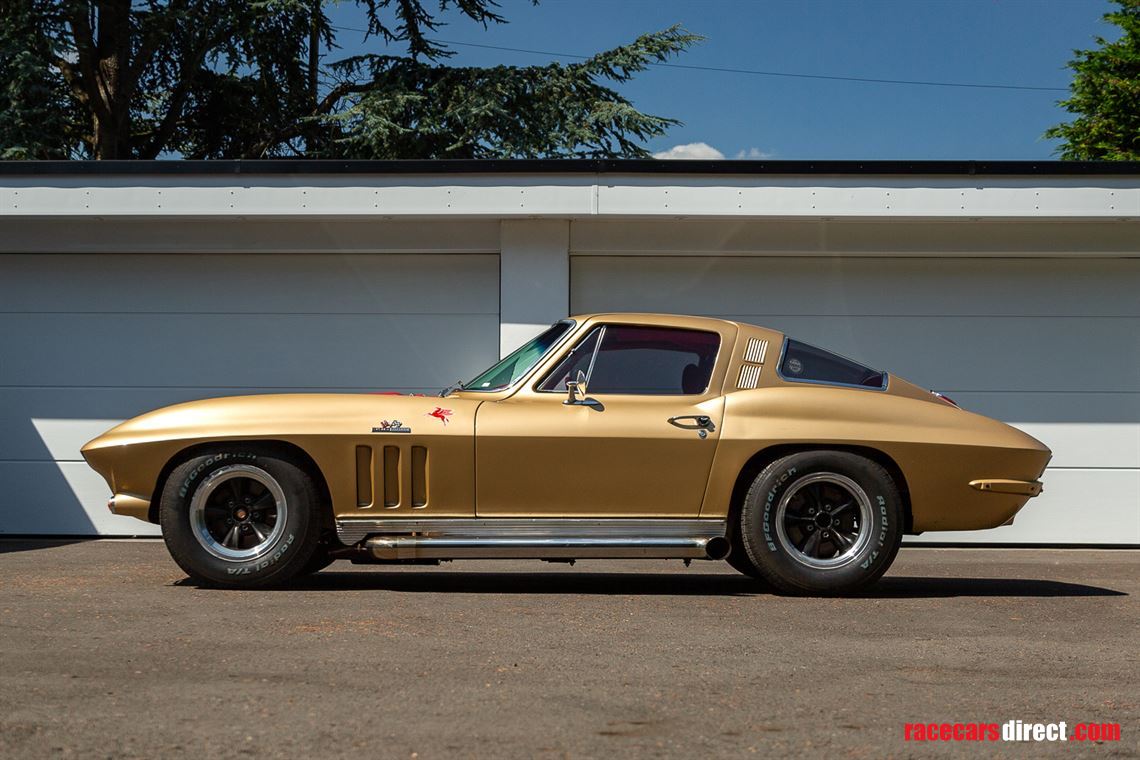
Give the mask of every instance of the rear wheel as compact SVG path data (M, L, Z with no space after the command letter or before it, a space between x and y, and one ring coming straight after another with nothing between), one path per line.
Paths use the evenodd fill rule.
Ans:
M748 492L741 513L740 533L744 556L757 576L785 593L835 595L856 592L877 580L893 562L901 542L904 510L897 487L885 469L869 459L847 452L822 450L793 454L771 463L758 474Z
M315 565L321 528L321 505L316 487L308 474L291 462L277 456L251 450L235 449L196 457L173 469L162 494L159 513L163 536L174 561L192 578L202 583L238 588L253 588L285 583Z

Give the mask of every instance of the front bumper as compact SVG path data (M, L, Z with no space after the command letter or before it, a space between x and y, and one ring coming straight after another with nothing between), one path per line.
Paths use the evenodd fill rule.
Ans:
M107 506L112 514L137 518L148 522L150 506L150 502L135 495L116 493L108 500Z

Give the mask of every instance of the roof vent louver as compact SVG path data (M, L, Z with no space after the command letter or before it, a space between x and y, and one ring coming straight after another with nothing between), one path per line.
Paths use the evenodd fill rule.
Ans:
M753 389L757 387L762 367L754 364L746 364L742 365L737 385L738 389L743 390Z
M743 358L745 361L760 364L764 363L766 353L768 346L768 341L762 339L750 338Z
M741 367L737 384L737 388L741 390L753 389L757 387L768 347L768 341L763 339L749 338L743 357L745 363Z

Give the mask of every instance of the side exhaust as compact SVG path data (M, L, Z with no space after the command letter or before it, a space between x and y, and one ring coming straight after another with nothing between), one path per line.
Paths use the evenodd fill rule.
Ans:
M731 550L731 545L727 538L723 537L714 537L708 540L705 547L707 558L711 560L723 560L727 558Z
M387 561L469 559L583 559L592 558L633 559L637 558L724 559L730 551L729 541L723 537L647 537L643 538L565 537L475 537L402 535L398 536L374 536L365 540L363 548L377 559Z

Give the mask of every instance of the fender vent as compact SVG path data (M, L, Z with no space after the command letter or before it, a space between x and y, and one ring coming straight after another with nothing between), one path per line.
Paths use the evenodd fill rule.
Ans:
M763 339L751 338L748 341L746 350L744 354L744 361L763 364L768 346L768 341Z
M411 452L411 493L413 509L421 509L427 506L428 498L427 474L428 470L428 453L426 448L422 446L413 446Z
M752 389L757 388L762 366L754 364L744 364L741 369L737 385L738 389L743 390Z
M383 452L383 506L390 509L399 507L401 502L400 475L400 449L396 446L385 446Z
M371 446L356 446L356 453L357 508L368 508L372 506L374 501L372 472L373 468L373 450Z

